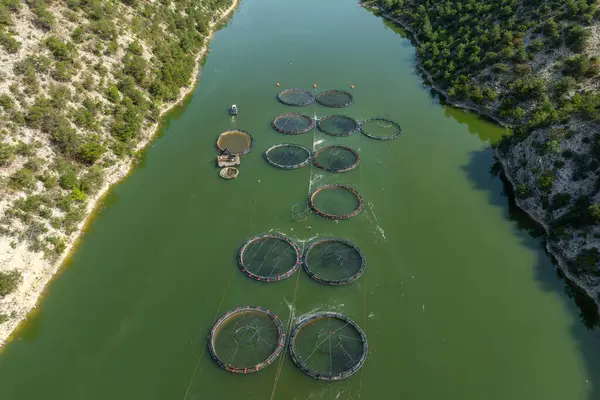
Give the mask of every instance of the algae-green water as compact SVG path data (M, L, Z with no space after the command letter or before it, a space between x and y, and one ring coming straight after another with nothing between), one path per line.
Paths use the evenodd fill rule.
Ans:
M574 299L577 295L566 285L519 213L512 208L494 171L490 145L505 131L470 114L441 105L416 72L414 47L401 31L359 6L356 0L243 0L230 22L215 35L198 85L190 99L167 118L161 136L150 145L143 164L111 193L68 264L50 284L38 308L0 354L0 400L237 399L493 399L598 399L600 340ZM291 312L297 317L316 311L331 310L344 313L365 330L370 350L364 368L348 379L331 384L305 377L286 354L265 370L244 376L224 372L211 360L205 340L215 319L232 307L257 304L276 312L289 331ZM274 230L302 242L315 237L334 236L352 240L368 257L364 276L348 286L332 287L313 282L303 270L286 280L269 284L248 279L236 266L237 250L250 236ZM340 112L360 120L381 115L402 124L403 136L388 142L372 140L358 133L346 138L333 138L314 131L295 136L279 134L269 126L275 116L295 110L319 117ZM281 142L299 143L312 149L333 144L348 145L360 150L360 166L343 174L326 173L312 166L290 171L275 169L264 162L262 151ZM357 217L337 223L311 214L304 223L290 220L291 207L305 201L310 190L327 183L349 184L363 194L366 209ZM250 132L256 141L253 150L244 158L236 181L221 180L215 165L217 135L232 128ZM354 87L355 104L345 109L329 109L316 105L293 109L275 101L280 88L311 88L315 83L319 90ZM227 110L235 102L240 114L233 121Z

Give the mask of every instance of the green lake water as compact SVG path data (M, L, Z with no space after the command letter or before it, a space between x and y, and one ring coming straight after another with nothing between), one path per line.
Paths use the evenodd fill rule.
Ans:
M229 24L215 35L198 87L188 101L166 119L161 136L150 145L143 164L111 193L68 264L49 286L39 307L0 354L0 400L235 399L445 399L468 400L494 399L561 400L598 398L600 341L588 317L575 305L577 296L560 278L532 230L505 197L501 180L494 176L490 146L504 130L472 115L441 105L416 73L414 47L401 31L349 0L243 0ZM296 317L319 310L341 311L365 329L370 350L364 367L351 378L333 384L311 380L295 367L287 354L263 371L247 376L230 374L218 368L206 350L206 337L215 319L231 308L247 304L264 306L276 312L289 330L291 311ZM267 284L248 279L236 266L237 251L248 237L274 229L302 242L318 236L338 236L353 241L369 260L364 275L350 286L331 287L315 283L303 270L283 282ZM346 138L329 137L315 131L293 137L277 133L269 125L276 115L296 110L320 117L340 112L361 120L383 114L399 122L405 131L399 139L387 142L374 141L358 133ZM346 144L360 150L360 167L343 174L324 173L313 166L291 171L274 169L263 160L262 151L280 142L299 143L314 150L329 144ZM312 215L303 224L290 220L290 210L320 184L347 183L362 193L366 204L360 216L337 223ZM311 87L314 83L322 90L354 86L355 104L340 111L313 105L298 109L281 105L274 99L280 88ZM243 160L237 181L222 181L215 166L215 141L220 132L236 128L252 133L256 146ZM226 109L235 102L241 114L233 122Z

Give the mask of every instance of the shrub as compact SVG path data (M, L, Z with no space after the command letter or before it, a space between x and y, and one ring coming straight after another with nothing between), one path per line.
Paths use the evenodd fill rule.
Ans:
M540 174L536 181L536 185L540 192L545 193L549 192L552 188L555 177L554 173L551 171L545 171Z
M109 101L113 103L114 103L118 102L120 98L119 91L116 85L109 85L106 90L106 96Z
M93 164L101 157L105 150L103 146L99 142L95 141L90 141L85 143L79 148L78 152L78 156L79 160L89 165Z
M600 203L594 203L588 207L588 212L591 218L594 223L600 223Z
M578 255L575 261L576 267L578 271L583 272L593 273L595 275L600 275L600 269L598 268L598 264L600 261L600 251L596 248L589 248L587 249L582 249Z
M10 165L10 164L14 158L14 154L15 152L14 147L6 143L1 143L0 141L0 166L6 166Z
M48 9L44 1L40 0L36 0L33 11L36 17L34 21L35 25L42 29L47 31L51 30L54 26L56 22L54 15Z
M35 181L34 176L32 171L26 168L21 168L12 175L9 179L9 186L15 189L25 189L34 187Z
M583 51L589 38L591 37L591 33L589 30L585 29L579 25L573 24L569 30L566 36L566 42L568 46L571 50L575 52L579 52Z
M59 184L61 188L66 190L70 190L77 186L78 182L76 173L73 169L69 168L67 168L61 175L59 179Z
M61 61L55 63L55 67L51 74L52 78L58 81L65 82L69 82L74 72L71 66L65 62Z
M0 272L0 297L3 297L15 291L18 286L22 281L22 273L16 270L13 270L8 272Z
M73 42L79 44L83 42L85 37L85 32L83 28L81 27L76 27L71 34L71 38Z
M0 32L0 45L9 53L13 54L17 53L21 46L21 42L20 42L10 35L5 32Z
M519 184L516 189L516 193L517 197L524 199L528 198L532 195L532 191L530 186L526 184Z
M517 75L524 76L530 74L532 71L532 67L528 64L517 64L514 68L514 70Z
M104 173L101 166L93 166L83 175L80 181L80 187L86 194L91 195L96 194L102 186L104 182Z
M508 72L510 69L509 65L503 63L499 63L495 65L494 64L493 70L494 72L499 73Z
M571 199L571 195L567 193L556 193L552 198L551 208L554 210L559 209L569 204L569 203Z

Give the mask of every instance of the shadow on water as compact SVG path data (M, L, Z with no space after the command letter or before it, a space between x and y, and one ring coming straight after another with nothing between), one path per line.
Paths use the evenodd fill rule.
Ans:
M544 231L537 223L529 218L515 203L511 185L501 175L501 167L496 161L489 167L494 152L490 149L470 153L468 164L463 167L465 173L476 189L487 193L490 204L501 208L505 217L513 223L515 236L519 239L520 243L533 251L537 256L537 263L532 267L532 272L540 288L544 291L557 294L571 313L579 316L579 320L575 319L569 328L583 358L591 386L589 399L600 399L600 360L597 356L600 347L599 318L595 304L585 293L565 278L551 257L545 251L544 242Z

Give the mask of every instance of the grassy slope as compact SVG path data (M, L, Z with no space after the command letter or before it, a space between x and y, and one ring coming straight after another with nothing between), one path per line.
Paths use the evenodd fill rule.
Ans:
M43 259L49 265L60 258L79 231L82 221L92 208L90 202L101 188L124 174L139 148L154 133L161 111L180 98L183 89L191 84L196 63L196 56L204 45L215 17L232 4L232 0L69 0L65 1L19 0L0 0L0 323L23 315L11 315L10 305L20 302L13 296L27 292L26 287L40 284L39 276L32 282L31 262L23 262L22 248L34 260Z

